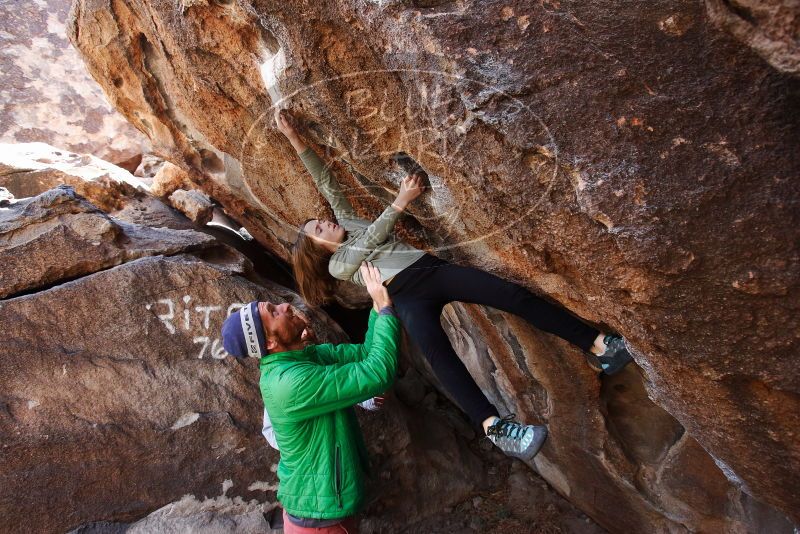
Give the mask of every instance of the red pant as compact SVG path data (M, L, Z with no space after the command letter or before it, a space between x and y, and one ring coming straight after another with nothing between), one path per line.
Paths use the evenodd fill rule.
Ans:
M285 511L283 512L284 526L284 534L358 534L358 527L357 522L354 517L345 518L342 522L328 527L316 528L301 527L296 525L290 521Z

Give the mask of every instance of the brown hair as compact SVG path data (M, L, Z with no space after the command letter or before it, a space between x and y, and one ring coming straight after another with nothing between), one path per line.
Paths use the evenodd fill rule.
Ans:
M307 223L315 219L311 218L303 222L299 229L299 233L292 250L292 259L294 274L302 297L309 306L321 306L332 300L336 281L329 273L328 266L332 253L312 240L310 236L306 234L304 230Z

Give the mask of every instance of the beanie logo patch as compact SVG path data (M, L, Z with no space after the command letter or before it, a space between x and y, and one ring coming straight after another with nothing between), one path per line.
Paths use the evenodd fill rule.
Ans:
M252 303L241 308L240 315L242 329L245 337L245 341L249 357L261 358L261 348L258 341L255 324L252 313Z

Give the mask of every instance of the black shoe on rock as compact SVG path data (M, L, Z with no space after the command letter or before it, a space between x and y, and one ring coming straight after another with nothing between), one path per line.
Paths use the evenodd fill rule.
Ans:
M604 342L606 346L604 353L598 356L591 353L587 353L587 363L602 375L613 375L621 371L633 359L625 344L624 339L618 335L609 334L604 337Z

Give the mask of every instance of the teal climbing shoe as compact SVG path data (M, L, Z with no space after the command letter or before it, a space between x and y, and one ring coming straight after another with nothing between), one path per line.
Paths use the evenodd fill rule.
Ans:
M487 430L487 437L507 455L524 460L530 460L539 452L548 434L546 426L523 425L513 420L516 415L512 414L503 418L497 418Z

